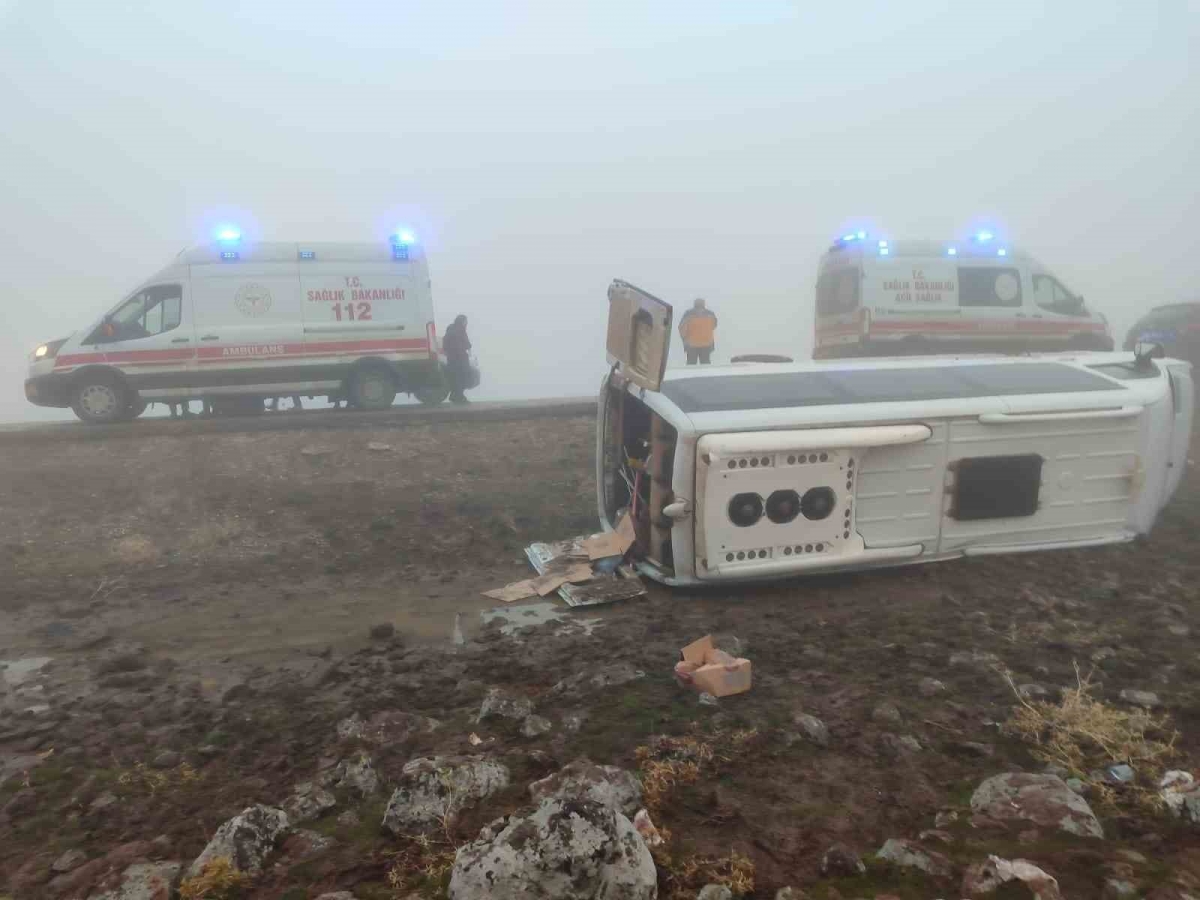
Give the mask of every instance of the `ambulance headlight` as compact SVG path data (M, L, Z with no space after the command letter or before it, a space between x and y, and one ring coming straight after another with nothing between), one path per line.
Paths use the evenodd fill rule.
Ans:
M38 346L34 351L33 356L35 360L40 360L51 359L55 357L58 351L66 341L65 338L60 340L52 341Z

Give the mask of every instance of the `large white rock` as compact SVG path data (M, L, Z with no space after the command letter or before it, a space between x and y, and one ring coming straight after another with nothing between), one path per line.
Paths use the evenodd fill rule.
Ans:
M288 816L280 809L259 805L247 808L241 813L222 824L207 845L188 870L189 877L199 874L208 862L219 857L228 857L237 870L249 874L259 874L266 858L289 828Z
M114 889L91 895L89 900L170 900L181 873L182 864L178 862L160 862L156 863L140 863L129 866L123 873L120 885Z
M1046 828L1054 828L1074 835L1103 838L1103 830L1094 813L1085 799L1071 790L1058 776L1049 774L1007 773L987 778L975 791L970 801L977 825L990 820L996 822L1027 821Z
M455 818L458 813L508 786L510 773L505 765L490 759L466 757L422 757L410 761L403 767L399 785L391 797L382 822L383 827L395 834L427 831Z
M513 816L486 829L476 841L458 850L449 885L449 900L527 900L571 897L575 900L654 900L657 896L657 872L649 850L628 818L603 803L590 800L550 799L526 816Z
M585 758L575 760L558 772L531 784L529 790L534 801L539 803L548 799L590 799L607 805L628 817L633 817L641 804L642 790L640 781L631 772L617 767L597 765Z

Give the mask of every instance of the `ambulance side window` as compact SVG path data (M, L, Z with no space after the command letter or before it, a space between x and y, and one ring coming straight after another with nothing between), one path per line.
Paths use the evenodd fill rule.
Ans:
M1020 307L1022 303L1021 283L1018 270L1010 267L964 267L958 267L959 295L959 306L964 307Z
M93 337L95 343L108 343L149 337L175 329L180 325L182 314L182 287L177 285L161 285L147 288L130 298L107 317L106 321Z
M1034 274L1032 278L1035 299L1039 307L1055 313L1067 315L1086 315L1082 298L1073 295L1069 292L1053 277L1043 274Z

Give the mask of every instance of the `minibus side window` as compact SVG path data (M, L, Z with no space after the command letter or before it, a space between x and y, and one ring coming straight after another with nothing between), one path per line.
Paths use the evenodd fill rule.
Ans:
M959 306L964 307L1020 307L1022 303L1021 283L1018 269L1008 267L964 267L958 267L959 297Z

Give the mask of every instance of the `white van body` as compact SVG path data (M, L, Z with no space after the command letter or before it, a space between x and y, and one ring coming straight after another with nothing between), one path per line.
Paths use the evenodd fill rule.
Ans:
M421 247L363 243L255 243L232 246L218 243L183 251L175 261L145 281L109 311L69 337L37 348L24 386L28 400L42 406L72 407L84 421L101 422L133 417L149 402L206 398L232 409L261 402L261 398L294 394L343 398L364 409L390 406L397 391L410 392L431 403L444 399L429 273Z
M1068 350L1111 350L1115 346L1105 316L1092 311L1052 273L1031 256L995 242L876 241L868 239L844 239L834 244L820 260L816 290L814 359L970 352L1038 352Z
M1127 541L1148 532L1185 473L1192 421L1193 385L1190 363L1171 359L1136 359L1130 352L840 361L836 363L773 364L665 370L672 308L629 285L617 281L610 290L609 361L613 368L601 389L597 439L598 508L604 529L632 508L643 573L667 584L694 584L784 577L809 572L869 568L978 555L1092 546Z

